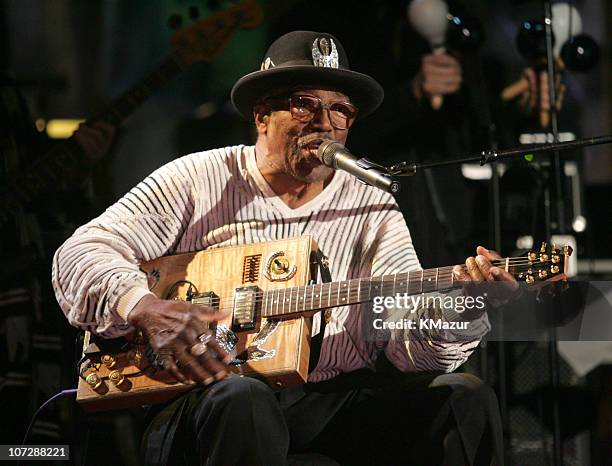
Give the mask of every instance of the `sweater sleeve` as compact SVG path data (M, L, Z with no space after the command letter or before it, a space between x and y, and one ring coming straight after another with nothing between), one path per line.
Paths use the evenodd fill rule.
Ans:
M384 331L385 335L376 337L377 341L384 342L384 351L390 362L399 369L405 372L440 370L451 372L464 363L478 345L482 336L491 329L485 312L470 317L468 331L436 329L398 329ZM421 270L420 264L404 219L399 209L390 209L377 231L373 246L372 275L376 276ZM424 317L445 322L461 321L468 316L447 308L426 309L420 306L416 309L405 308L390 310L386 320L399 320L406 318L417 320ZM445 294L434 293L427 296L449 297L454 299L461 294L461 289Z
M136 186L101 215L76 230L55 253L52 266L52 281L57 300L71 324L107 338L113 338L131 331L126 321L127 315L144 295L149 294L146 274L139 269L139 263L170 253L186 229L194 210L195 187L186 163L179 158L157 170Z

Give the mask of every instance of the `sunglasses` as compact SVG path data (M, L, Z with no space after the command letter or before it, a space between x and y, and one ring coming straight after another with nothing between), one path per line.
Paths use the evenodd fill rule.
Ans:
M279 109L287 109L287 102L292 117L296 120L305 123L312 121L316 114L323 109L327 109L331 125L336 129L345 130L349 128L355 121L359 110L353 105L347 102L341 102L323 103L321 99L317 97L304 95L292 95L285 99L281 98L275 99L269 99L267 100L285 105Z

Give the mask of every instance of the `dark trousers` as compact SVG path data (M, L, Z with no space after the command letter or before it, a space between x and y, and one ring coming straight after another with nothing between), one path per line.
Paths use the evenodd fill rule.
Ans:
M364 370L341 376L327 382L306 385L275 393L264 383L252 378L232 377L209 386L197 388L164 407L158 409L143 438L143 453L146 464L193 465L286 465L288 452L311 452L323 454L345 465L479 465L502 464L502 433L496 396L491 389L469 374L405 374L381 375Z

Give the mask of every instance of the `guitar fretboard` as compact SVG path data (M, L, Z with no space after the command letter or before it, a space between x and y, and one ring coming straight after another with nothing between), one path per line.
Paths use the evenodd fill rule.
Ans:
M384 297L407 294L412 295L453 288L455 284L451 268L445 267L411 272L407 272L377 277L351 279L343 281L269 290L264 292L262 298L262 316L267 317L274 317L339 306L361 303L371 301L376 297Z

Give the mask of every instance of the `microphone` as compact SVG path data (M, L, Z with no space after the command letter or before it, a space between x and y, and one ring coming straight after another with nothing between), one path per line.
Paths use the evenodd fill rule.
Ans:
M349 152L342 144L329 140L325 140L319 146L317 150L317 156L324 165L335 169L345 171L356 177L362 182L391 193L397 193L400 188L400 184L397 180L392 179L386 168L365 158L359 158Z

